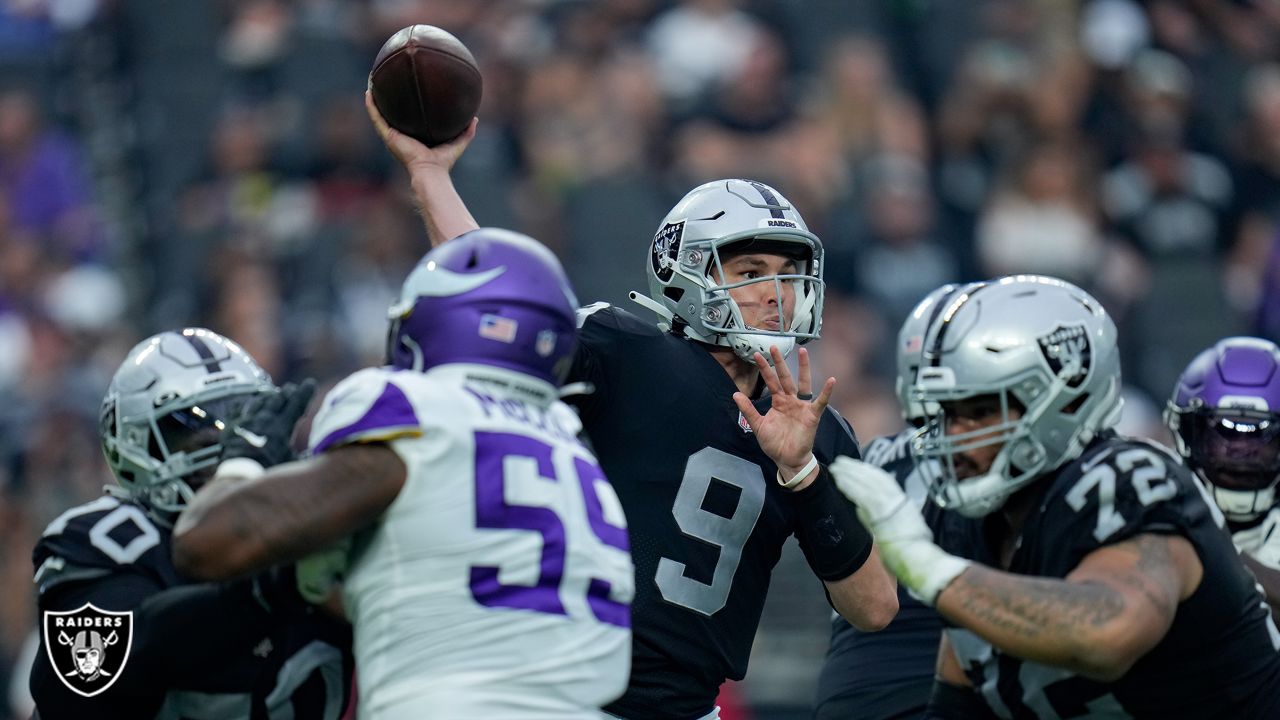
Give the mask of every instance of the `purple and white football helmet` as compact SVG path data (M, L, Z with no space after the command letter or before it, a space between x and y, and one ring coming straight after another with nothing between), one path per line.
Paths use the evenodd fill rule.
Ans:
M1280 478L1280 348L1268 341L1249 337L1230 337L1199 353L1181 374L1166 410L1165 422L1173 433L1178 451L1207 486L1227 519L1245 523L1268 511L1275 502L1276 485Z
M547 247L525 235L493 227L470 231L427 252L405 281L398 302L389 309L387 364L400 368L420 371L450 363L480 363L528 374L559 386L568 371L575 345L577 302L560 262Z

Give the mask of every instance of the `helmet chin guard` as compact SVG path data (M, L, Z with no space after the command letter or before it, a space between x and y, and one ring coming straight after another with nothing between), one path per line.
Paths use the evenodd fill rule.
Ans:
M746 180L718 180L698 187L688 193L665 217L651 244L648 266L649 296L632 293L632 299L657 314L672 331L703 343L732 348L737 356L750 363L757 351L770 358L770 348L777 346L786 357L797 347L819 336L823 298L823 248L820 240L808 230L801 216L782 195L763 183ZM726 256L744 253L781 255L796 261L795 272L761 277L734 283L724 283ZM730 291L762 283L772 283L777 310L776 330L749 326ZM788 318L783 299L789 292L795 301Z

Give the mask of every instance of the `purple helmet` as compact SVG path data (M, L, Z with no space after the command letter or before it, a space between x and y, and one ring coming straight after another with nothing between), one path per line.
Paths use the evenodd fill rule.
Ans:
M568 370L575 343L577 302L561 264L550 250L529 236L501 229L485 228L468 232L429 251L405 280L399 301L390 308L387 359L391 366L419 371L447 363L480 363L525 373L559 386Z
M1277 482L1280 478L1280 347L1266 340L1248 337L1226 338L1197 355L1181 374L1165 414L1166 423L1173 433L1178 450L1207 485L1220 509L1233 521L1244 522L1257 518L1274 504Z

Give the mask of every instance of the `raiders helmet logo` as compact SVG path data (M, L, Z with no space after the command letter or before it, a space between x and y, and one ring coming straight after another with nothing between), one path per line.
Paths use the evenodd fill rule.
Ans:
M133 613L105 611L87 603L76 610L63 612L47 611L43 614L43 638L48 658L62 681L70 690L85 697L93 697L107 690L119 677L123 671L131 648Z
M661 282L665 283L669 281L673 275L679 252L685 221L674 223L666 223L655 235L652 248L651 259L654 273Z
M1059 326L1052 332L1037 339L1041 351L1051 371L1056 375L1061 375L1066 372L1067 385L1072 388L1080 387L1089 374L1091 363L1091 349L1087 332L1083 325Z

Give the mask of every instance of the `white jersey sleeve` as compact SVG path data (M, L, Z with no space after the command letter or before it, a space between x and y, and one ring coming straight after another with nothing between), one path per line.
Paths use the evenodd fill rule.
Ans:
M312 424L308 446L311 454L321 453L330 448L351 443L386 441L401 437L412 437L422 434L422 428L413 405L395 381L398 372L385 368L371 368L357 372L336 385L325 397Z
M1248 554L1263 565L1280 570L1280 507L1273 507L1260 525L1231 534L1233 542L1241 553Z

